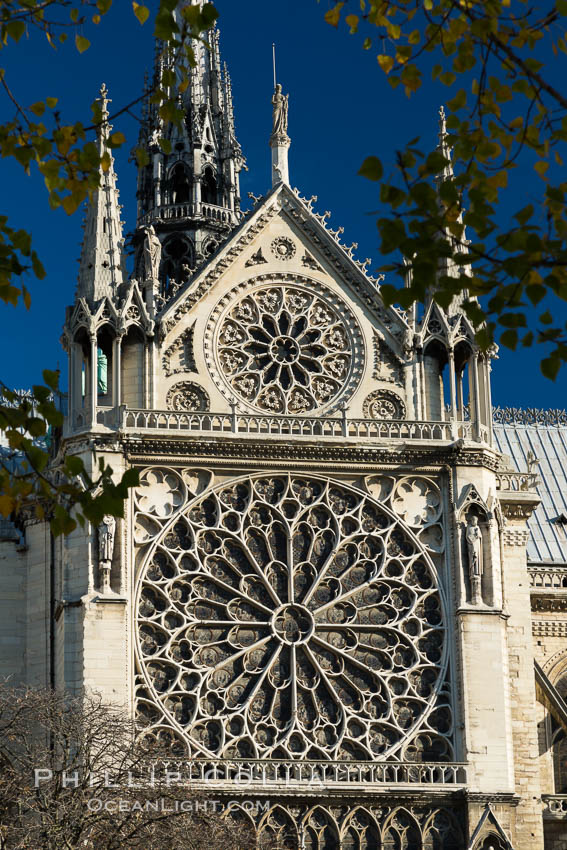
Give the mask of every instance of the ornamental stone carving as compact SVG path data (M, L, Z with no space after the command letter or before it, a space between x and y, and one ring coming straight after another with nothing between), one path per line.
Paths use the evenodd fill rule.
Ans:
M438 487L432 482L427 479L418 477L404 479L397 484L394 490L392 498L392 506L396 513L411 527L417 527L434 522L439 518L441 507L441 497Z
M191 372L196 371L196 367L193 350L194 325L178 336L171 345L166 350L163 357L163 363L164 373L168 376L182 372Z
M172 386L167 393L166 403L169 410L182 411L189 411L196 412L210 410L210 404L209 397L204 389L195 383L191 382L180 382Z
M110 592L110 581L111 567L115 542L116 524L116 520L114 516L107 514L103 518L97 529L98 534L99 567L101 574L101 583L103 592Z
M469 576L471 584L471 604L480 604L482 601L481 585L483 572L483 535L476 515L471 515L466 527L465 533L465 537L467 548L469 572Z
M296 250L295 243L290 238L282 236L274 239L271 244L271 249L272 253L277 259L284 260L290 260L295 256Z
M347 850L411 850L418 847L427 850L460 850L465 846L463 828L463 813L458 804L444 808L433 807L425 802L418 804L414 802L407 807L389 803L387 799L380 799L378 804L360 805L358 801L350 805L324 805L319 802L315 806L313 799L308 798L300 805L291 805L284 799L265 812L261 806L241 808L235 801L229 806L228 815L233 821L245 823L249 828L253 822L256 832L256 846L289 850L300 847L304 850L323 850L327 848ZM501 849L496 842L495 848Z
M209 361L214 361L213 377L220 376L219 388L229 398L235 397L254 409L267 413L300 415L334 407L354 390L362 369L363 344L360 329L347 305L323 287L310 280L310 286L274 280L274 283L240 290L225 296L211 317L206 337Z
M363 403L363 416L367 419L387 420L404 419L406 414L405 405L401 398L395 393L388 390L375 390L366 397Z
M452 714L444 687L447 653L445 604L434 566L408 527L389 508L347 485L313 476L308 479L286 474L247 477L222 484L180 504L184 485L178 472L159 470L146 474L143 501L138 498L137 528L144 518L153 538L141 567L136 594L138 663L137 720L153 735L167 729L174 733L182 750L202 756L373 761L386 756L404 761L443 761L452 759ZM147 475L158 475L152 487Z
M161 243L155 232L154 228L151 224L150 226L142 228L142 233L144 234L143 253L144 275L146 280L158 278L161 259L162 248Z
M403 368L401 363L378 335L374 333L373 341L374 343L374 362L373 379L392 383L403 386Z

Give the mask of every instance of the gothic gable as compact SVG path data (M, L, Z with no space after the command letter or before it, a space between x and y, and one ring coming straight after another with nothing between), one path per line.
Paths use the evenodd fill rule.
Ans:
M199 373L215 410L221 412L234 401L240 410L293 415L333 415L347 404L351 416L369 418L405 418L404 344L410 330L403 315L383 305L375 281L365 274L366 264L355 261L352 246L348 249L339 242L338 233L326 229L326 216L317 216L308 203L282 184L269 194L201 271L176 294L161 314L162 361L166 364L164 394L168 394L169 349L180 350L189 327L194 328L192 371ZM156 399L156 407L163 403L165 397Z

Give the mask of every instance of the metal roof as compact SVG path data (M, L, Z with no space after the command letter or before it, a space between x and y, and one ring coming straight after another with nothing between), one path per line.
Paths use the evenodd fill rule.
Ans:
M493 412L494 434L497 447L504 455L508 455L512 466L519 471L526 471L531 463L537 460L537 465L531 470L537 472L539 481L537 489L541 502L528 522L530 532L527 553L529 563L546 563L567 565L567 412L563 410L546 410L506 408L495 408Z

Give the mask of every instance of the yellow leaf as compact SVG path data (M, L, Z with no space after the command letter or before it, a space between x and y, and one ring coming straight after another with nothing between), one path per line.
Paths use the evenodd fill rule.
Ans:
M101 158L101 166L102 170L106 173L109 169L111 164L111 159L110 154L106 151Z
M387 74L391 71L394 65L394 61L393 57L385 55L378 55L377 59L379 64L383 71Z
M534 164L534 168L539 175L543 178L545 177L545 174L549 167L549 162L544 160L540 160Z
M148 8L144 5L135 2L132 3L134 13L142 26L146 22L148 18L150 13Z
M61 203L65 211L68 215L72 215L76 211L78 207L78 203L75 197L70 194L62 199Z
M356 31L358 25L359 19L358 15L350 14L345 17L345 23L350 27L352 31Z
M14 500L10 495L4 494L0 496L0 513L5 517L9 517L14 507Z
M324 17L325 21L333 26L337 27L340 20L341 11L343 6L344 6L344 2L337 2L333 8L325 13Z
M78 51L81 54L87 50L90 46L90 41L86 38L77 34L75 37L75 44Z
M31 296L29 292L25 286L23 286L22 289L22 294L25 306L27 310L29 310L31 306Z

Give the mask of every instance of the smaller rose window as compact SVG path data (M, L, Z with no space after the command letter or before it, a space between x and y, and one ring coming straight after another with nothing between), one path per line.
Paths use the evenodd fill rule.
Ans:
M235 301L230 298L228 309L215 311L210 323L216 333L216 352L221 374L230 391L248 404L268 413L287 414L302 414L335 404L361 368L354 355L362 353L362 341L359 329L349 309L328 291L314 291L296 284L277 283L250 291Z

